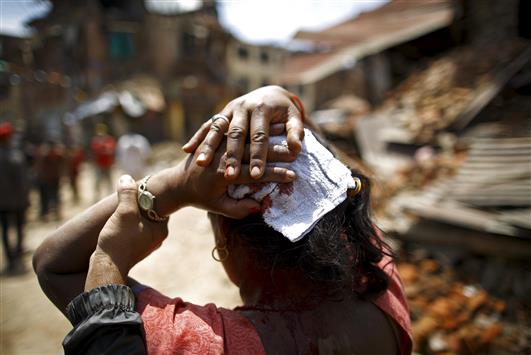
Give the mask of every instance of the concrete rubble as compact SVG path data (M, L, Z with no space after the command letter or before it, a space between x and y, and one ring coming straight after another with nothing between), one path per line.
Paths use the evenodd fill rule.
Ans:
M520 61L519 56L523 56L524 60L530 58L525 42L517 41L509 41L500 45L479 45L460 47L433 61L423 70L418 71L413 74L390 93L388 98L381 107L375 111L375 115L384 115L392 118L392 123L397 132L390 131L388 135L399 134L401 129L403 136L395 138L423 144L431 142L435 137L436 133L451 126L458 120L466 120L470 119L467 114L475 109L475 106L488 103L489 99L482 99L493 86L498 89L514 74L511 64Z

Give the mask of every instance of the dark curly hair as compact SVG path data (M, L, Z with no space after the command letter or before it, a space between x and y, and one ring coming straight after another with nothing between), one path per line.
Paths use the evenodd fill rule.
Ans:
M258 261L268 268L300 268L311 278L322 282L332 289L341 289L350 288L359 298L368 299L375 297L388 288L388 277L378 264L386 254L394 260L394 255L388 245L379 237L378 232L370 217L370 183L368 178L352 170L353 177L358 177L362 183L362 190L354 196L348 198L341 204L324 216L306 236L297 242L293 243L265 223L260 215L252 215L240 220L229 219L228 235L236 234L246 242L255 253Z

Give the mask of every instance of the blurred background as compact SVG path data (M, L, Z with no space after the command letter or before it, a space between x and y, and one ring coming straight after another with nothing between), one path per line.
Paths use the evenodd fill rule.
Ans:
M531 1L525 0L224 1L172 0L0 0L0 213L3 237L0 284L0 354L62 354L61 341L71 326L43 295L31 269L31 255L45 236L63 222L113 190L120 173L126 172L138 178L151 171L174 164L182 158L180 147L201 124L233 98L264 85L281 85L300 97L310 118L336 146L343 159L367 172L374 180L374 217L400 255L399 268L409 298L417 354L530 354L531 346ZM211 302L230 308L240 303L237 291L209 255L213 245L205 213L188 207L171 217L169 237L165 245L133 270L134 277L170 295L201 304Z

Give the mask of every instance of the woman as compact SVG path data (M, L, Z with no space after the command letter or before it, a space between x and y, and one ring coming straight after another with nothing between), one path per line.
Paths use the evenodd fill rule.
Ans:
M205 125L185 148L196 152L176 167L158 173L139 186L140 195L148 192L157 197L154 205L140 203L143 212L117 204L115 195L107 198L63 226L45 241L35 254L34 264L44 291L61 311L82 289L89 290L103 281L94 282L95 268L111 264L116 272L110 283L129 283L135 292L138 312L142 315L147 349L149 353L238 353L242 354L279 353L360 353L389 354L410 352L409 322L401 288L396 276L388 277L394 270L385 248L368 217L368 180L355 173L355 184L349 184L350 196L339 203L317 220L305 224L305 230L289 240L285 237L300 226L294 225L283 235L264 222L268 220L271 203L256 196L270 184L280 191L275 201L296 201L285 196L300 193L297 182L304 182L300 175L296 180L290 165L275 168L271 163L292 161L302 148L302 156L313 156L306 153L310 136L301 143L300 114L296 115L297 106L287 92L277 87L268 87L249 94L229 104L222 117ZM130 268L159 246L165 237L165 216L187 205L208 209L216 239L216 258L222 262L229 277L240 289L244 306L232 311L209 305L202 307L166 297L127 278ZM283 131L277 123L285 121L288 143L269 145L268 136ZM233 184L247 186L250 193L239 196ZM242 144L248 130L252 146L245 148ZM225 131L229 132L226 144L218 149ZM313 210L301 205L300 209L316 215ZM278 223L281 218L269 223L282 230ZM135 193L135 185L129 185L130 195ZM332 185L342 185L337 180Z

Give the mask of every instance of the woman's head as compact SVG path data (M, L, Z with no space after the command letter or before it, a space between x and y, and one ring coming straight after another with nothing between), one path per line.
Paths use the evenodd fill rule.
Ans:
M370 208L369 203L370 187L369 180L363 175L353 172L352 175L361 179L363 188L359 193L347 199L322 218L307 235L297 242L292 242L266 224L260 215L251 215L239 221L220 216L211 216L218 245L226 245L232 258L224 264L229 276L238 286L244 277L254 277L246 274L247 270L262 270L273 278L276 270L298 270L310 279L323 283L331 290L348 288L361 297L371 297L385 290L387 286L387 276L377 265L385 253L390 255L390 250L380 239L370 217ZM255 264L249 269L249 259Z

